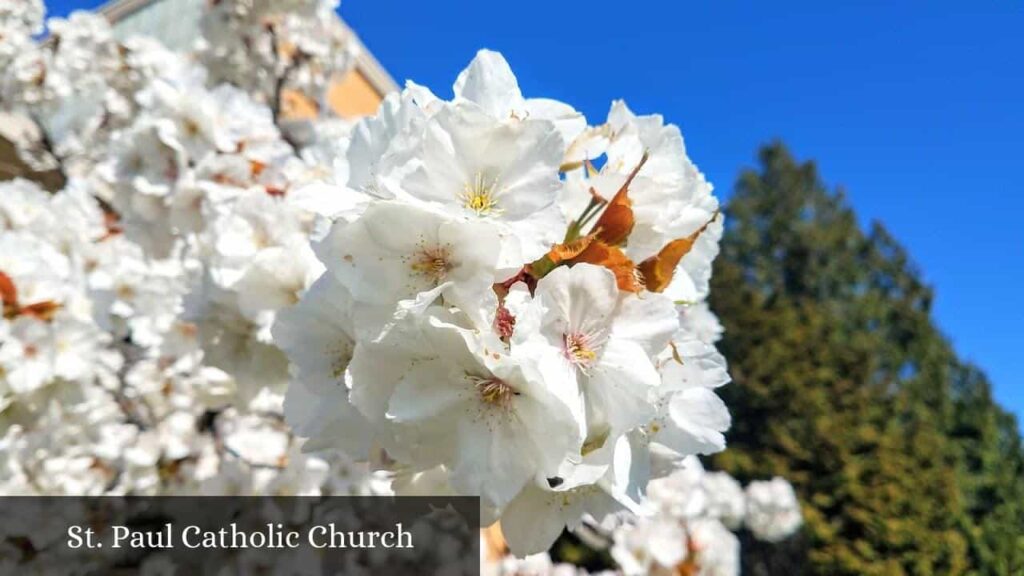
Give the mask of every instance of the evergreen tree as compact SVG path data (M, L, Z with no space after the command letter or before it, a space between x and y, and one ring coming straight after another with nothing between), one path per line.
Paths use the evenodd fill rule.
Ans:
M992 399L989 382L981 371L970 365L957 366L953 381L957 407L952 436L959 450L962 464L962 490L971 522L964 527L968 540L974 574L1024 574L1024 450L1015 418L998 407Z
M735 418L729 448L713 462L744 480L779 474L793 481L803 501L807 527L801 538L783 547L744 546L747 573L880 574L1010 574L1020 569L1022 512L1021 445L1013 419L993 404L984 375L962 365L930 317L932 295L901 248L879 223L864 233L840 191L833 194L824 186L813 163L797 163L781 144L772 144L760 152L761 169L742 172L728 208L727 229L713 279L712 305L727 329L722 345L735 382L724 393Z

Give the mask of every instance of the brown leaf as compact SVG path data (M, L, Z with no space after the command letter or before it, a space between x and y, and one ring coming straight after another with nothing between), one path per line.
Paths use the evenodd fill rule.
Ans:
M604 211L595 224L592 233L596 234L601 240L610 245L617 246L625 243L635 224L635 220L631 206L632 202L628 196L629 187L636 176L648 159L648 155L645 153L638 164L628 176L620 188L610 201Z
M263 172L266 169L267 165L266 163L254 160L249 160L250 168L250 173L253 178L258 178Z
M620 290L631 292L639 292L642 288L636 277L634 264L625 254L622 250L615 246L611 246L599 240L594 240L578 255L570 263L588 263L602 266L612 271L615 276Z
M544 256L525 266L523 272L535 281L541 279L560 265L571 260L585 250L595 239L594 234L577 238L572 241L554 245Z
M105 210L103 214L104 224L106 230L105 234L96 239L95 242L103 242L124 232L120 222L120 217L116 212Z
M48 300L31 304L21 307L18 311L19 315L31 316L43 321L49 322L60 308L60 304L56 302Z
M17 289L10 277L6 274L0 271L0 299L5 309L9 306L17 307Z
M547 254L547 258L551 260L552 264L557 265L565 261L573 259L581 253L596 239L596 235L587 235L567 243L560 244L553 246Z
M637 267L640 276L645 288L652 292L663 292L669 285L674 275L676 268L683 257L688 254L699 237L717 217L717 213L698 230L686 237L677 239L670 242L660 250L658 254L643 261Z
M44 321L50 321L57 310L60 308L60 304L53 301L43 301L23 306L18 303L18 295L16 286L7 274L0 272L0 303L2 301L3 317L10 319L21 315L32 316Z

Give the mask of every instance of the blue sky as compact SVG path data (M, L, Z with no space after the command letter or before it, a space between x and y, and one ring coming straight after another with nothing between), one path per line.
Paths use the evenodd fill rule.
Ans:
M880 219L906 247L936 291L935 316L962 355L981 365L993 380L998 400L1024 418L1024 204L1021 163L1024 146L1024 6L1018 1L952 2L823 2L649 1L520 0L516 2L373 0L344 0L340 12L399 83L408 77L450 96L450 83L480 47L505 53L527 96L546 96L568 101L597 123L603 119L611 99L623 98L639 113L659 112L682 128L690 156L727 197L739 167L751 165L758 145L781 137L799 158L815 158L827 183L843 185L863 222ZM51 12L99 5L95 0L50 1Z

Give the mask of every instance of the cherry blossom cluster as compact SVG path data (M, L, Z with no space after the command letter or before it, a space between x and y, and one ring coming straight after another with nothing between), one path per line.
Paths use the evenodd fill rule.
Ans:
M186 104L175 103L169 91L185 94L192 88L232 85L269 110L267 115L277 120L288 94L317 103L324 100L331 81L350 69L356 51L346 30L334 14L337 3L326 0L224 0L208 3L202 17L203 35L196 54L171 53L153 39L137 36L118 41L103 15L79 11L66 18L51 18L43 25L44 8L41 0L3 0L0 4L0 104L4 111L13 110L29 116L41 130L41 138L20 142L22 156L41 169L58 166L69 175L84 177L110 153L110 138L156 106L181 106L177 114L200 122L182 136L185 141L197 139L191 130L210 130L222 146L224 128L208 126L211 112L226 114L238 123L247 119L243 111L219 108L202 98L186 98ZM281 123L307 144L334 123L325 119L317 130L301 122ZM218 100L229 105L230 96L221 94ZM48 38L41 42L34 38L45 31ZM197 58L209 68L194 65ZM150 86L160 80L165 86ZM215 124L228 121L222 116Z
M727 565L736 552L728 530L739 517L761 539L779 539L799 525L799 511L784 481L753 485L744 499L733 484L708 473L698 482L709 507L694 515L650 511L695 456L723 451L730 413L714 391L729 381L725 360L714 347L723 330L705 302L723 223L711 186L688 157L679 128L614 102L603 122L591 124L567 103L523 96L505 58L484 49L456 79L450 101L413 82L385 99L377 115L354 122L331 116L326 105L299 119L286 115L285 96L296 93L317 102L355 58L351 40L327 0L221 0L208 3L195 53L175 53L146 38L117 39L103 17L83 12L45 23L39 1L0 0L0 105L28 119L36 131L14 142L25 162L39 169L58 168L66 183L50 192L22 179L0 184L0 494L257 494L382 493L479 495L486 524L499 523L512 553L519 557L546 551L562 531L641 513L646 519L622 525L614 539L625 570L639 533L674 542L668 553L699 566Z
M194 262L147 259L142 248L111 227L98 202L77 182L52 196L24 180L0 184L0 289L4 311L0 336L0 494L176 494L343 493L376 491L366 470L341 454L306 455L281 419L279 405L250 406L239 399L238 381L206 361L196 325L184 320L180 312Z
M31 45L33 36L42 32L45 9L42 0L4 0L0 5L0 69L6 69L19 53Z
M802 524L800 508L792 486L782 478L752 482L744 489L737 480L725 473L705 471L697 458L692 456L685 459L681 468L664 477L652 480L638 514L619 514L610 516L600 523L590 521L579 534L596 549L607 549L616 564L614 573L629 575L661 575L690 574L702 576L731 576L741 573L739 531L746 530L755 540L778 542L792 536ZM572 575L588 573L576 567L553 562L546 551L523 558L506 555L482 565L483 574L527 576ZM481 547L486 550L495 548L485 537Z
M272 334L295 368L284 411L290 424L317 445L333 446L391 471L396 494L428 492L480 495L487 523L499 520L512 552L519 556L547 549L565 527L577 527L586 514L598 517L639 506L649 480L668 473L682 457L721 451L730 415L713 390L729 381L724 361L712 344L720 329L703 302L723 223L711 187L687 157L679 130L656 116L636 116L621 102L614 103L604 124L589 127L581 114L559 101L524 98L506 61L498 53L482 51L454 82L454 99L445 102L415 83L386 100L379 115L357 125L347 152L351 207L340 212L312 248L325 271L293 307L278 313Z
M0 2L0 29L24 41L2 72L2 107L35 122L38 134L15 142L23 159L57 163L67 180L62 190L46 191L24 179L0 183L0 438L0 494L262 494L381 493L388 488L350 457L331 448L308 454L283 420L281 404L288 375L287 360L270 342L269 329L275 310L290 303L320 271L308 243L320 211L332 204L290 190L309 181L332 182L335 141L348 125L336 119L317 120L300 151L283 137L268 106L242 87L216 82L186 54L176 54L145 38L116 39L104 18L84 12L47 22L47 39L33 39L43 30L41 3ZM286 260L298 276L282 272L273 259Z
M724 472L706 472L695 457L689 457L683 467L668 476L651 482L642 513L619 523L612 531L612 554L625 574L668 574L731 575L740 573L740 544L735 532L746 528L757 541L778 542L792 536L802 526L802 514L793 488L783 477L751 482L744 491L739 482Z
M29 38L12 53L9 62L0 69L0 102L4 109L24 114L38 125L39 135L19 141L21 156L42 170L57 166L68 176L85 177L107 153L111 136L131 122L141 110L135 95L157 75L172 66L182 68L187 64L151 39L136 37L123 42L117 41L104 17L85 12L75 12L67 18L50 18L45 25L47 40L38 42ZM33 31L42 32L41 24ZM11 16L7 22L19 20Z

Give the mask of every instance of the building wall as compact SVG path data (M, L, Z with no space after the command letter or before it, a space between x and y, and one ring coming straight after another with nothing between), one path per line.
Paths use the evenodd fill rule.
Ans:
M366 116L375 114L382 100L383 96L357 68L329 88L327 95L327 100L338 115L347 118Z
M113 23L115 36L122 40L134 35L144 35L159 39L164 45L173 50L190 50L199 35L198 23L206 0L159 0L155 1L124 0L108 4L101 9Z

